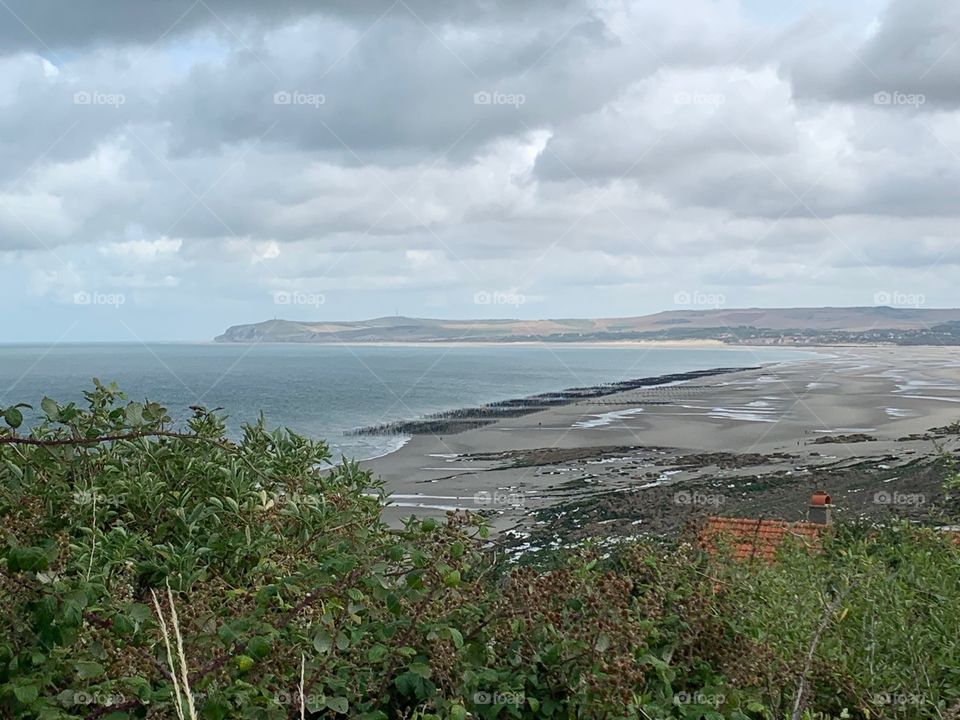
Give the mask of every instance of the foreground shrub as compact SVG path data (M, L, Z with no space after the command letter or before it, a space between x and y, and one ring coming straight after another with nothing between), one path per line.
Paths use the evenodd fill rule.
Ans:
M43 399L42 413L27 435L20 434L21 409L6 412L9 428L0 435L0 611L0 716L21 718L134 717L275 718L347 715L366 718L439 717L635 717L644 707L662 717L677 711L668 656L681 622L663 606L697 590L658 578L640 550L624 554L616 567L600 563L596 552L574 553L550 573L519 568L500 575L483 547L486 529L476 517L454 513L444 522L411 519L400 532L381 523L382 489L352 463L329 467L327 446L284 431L267 431L262 422L245 428L240 442L226 440L223 419L198 407L182 433L174 431L166 411L156 404L129 402L117 389L96 383L84 409Z
M823 553L812 555L800 548L786 548L774 565L717 562L718 596L712 610L727 634L704 651L714 666L737 685L765 689L764 704L777 716L791 716L802 683L801 705L833 717L958 718L960 709L960 557L955 534L903 525L890 528L842 526L827 536Z
M424 718L677 718L719 720L863 717L923 718L960 716L960 562L956 546L941 533L914 529L837 529L818 556L786 548L776 565L751 565L705 556L694 544L665 545L635 538L612 547L584 545L561 554L547 567L501 561L481 519L452 512L445 522L410 519L400 531L381 522L383 489L352 462L331 467L327 445L257 424L244 427L238 443L226 439L223 419L199 407L179 432L162 406L128 401L116 388L96 383L83 408L44 399L27 433L22 406L0 411L7 425L0 437L0 717L54 720L70 718Z
M464 643L459 631L478 596L477 579L483 563L475 538L483 529L470 518L457 517L442 527L433 521L411 522L403 532L390 532L380 521L382 498L368 476L349 463L329 468L327 447L283 431L267 432L262 423L244 428L241 443L225 440L223 420L198 407L185 434L171 433L166 410L154 404L129 403L115 388L96 385L84 410L43 400L43 420L29 433L32 444L14 441L9 430L0 449L0 532L4 570L0 583L0 713L9 717L178 716L181 712L206 717L280 718L298 714L301 694L310 712L382 715L380 708L408 709L433 692L432 669L422 653L430 646L441 659Z

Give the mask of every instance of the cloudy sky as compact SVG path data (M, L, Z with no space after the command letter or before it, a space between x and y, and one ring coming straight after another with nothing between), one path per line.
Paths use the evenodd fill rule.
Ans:
M396 314L425 317L560 317L633 315L684 306L959 305L957 219L960 208L960 4L953 0L860 0L821 4L783 0L333 0L58 0L0 0L0 276L7 299L0 341L209 339L229 325L268 319L355 319Z

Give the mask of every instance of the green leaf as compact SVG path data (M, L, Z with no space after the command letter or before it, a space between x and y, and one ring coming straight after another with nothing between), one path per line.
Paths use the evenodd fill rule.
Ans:
M396 562L402 560L405 554L403 546L399 545L395 545L390 547L388 551L387 556L390 560Z
M203 717L207 720L224 720L227 716L230 710L230 706L226 703L220 700L208 700L204 705L201 712Z
M376 644L369 649L367 655L369 662L379 662L387 655L388 649L384 644Z
M337 697L327 698L325 702L326 707L340 714L346 714L349 708L349 704L346 697L338 696Z
M138 624L140 624L153 617L153 611L145 604L138 603L131 606L129 612L130 618Z
M332 638L329 632L325 630L319 630L314 636L313 641L313 645L317 652L321 653L325 653L329 652L332 646Z
M58 422L60 413L58 404L52 399L48 397L44 397L41 402L41 409L50 421Z
M4 410L4 418L6 422L10 427L15 429L21 426L23 419L22 413L15 407L9 407Z
M132 402L126 407L125 414L125 421L127 425L135 427L141 425L143 421L143 412L144 408L142 404L137 402Z
M267 656L271 651L271 644L265 637L253 637L248 643L246 648L250 655L257 659L261 659Z
M409 671L425 679L429 679L432 675L432 671L428 663L421 662L410 663Z
M76 663L75 667L77 672L77 677L80 679L90 679L104 674L105 670L103 666L95 662L81 661Z
M11 548L7 554L8 568L9 572L29 571L38 572L48 569L49 565L49 561L43 549L35 547L29 547L25 548Z
M37 700L39 696L39 687L35 684L30 684L26 685L22 685L14 686L13 691L16 698L20 703L26 704L30 704Z

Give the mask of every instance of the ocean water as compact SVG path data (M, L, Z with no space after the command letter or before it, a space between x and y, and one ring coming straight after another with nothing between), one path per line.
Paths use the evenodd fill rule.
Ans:
M236 434L242 422L254 421L263 410L269 425L283 425L308 436L326 439L335 453L366 460L397 448L405 438L344 435L349 429L495 401L578 386L724 366L746 366L810 358L814 352L779 348L675 348L575 346L441 346L162 344L65 344L61 345L0 345L0 407L23 401L37 406L45 394L59 401L82 401L82 391L91 387L91 378L117 382L132 400L152 400L167 406L175 420L190 416L189 405L220 407L228 414L231 434Z

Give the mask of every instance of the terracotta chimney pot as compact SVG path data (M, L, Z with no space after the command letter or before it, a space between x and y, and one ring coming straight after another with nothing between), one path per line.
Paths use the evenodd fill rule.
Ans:
M832 507L830 495L823 491L816 491L813 495L808 509L807 518L809 522L824 525L828 525L832 523L831 510Z

